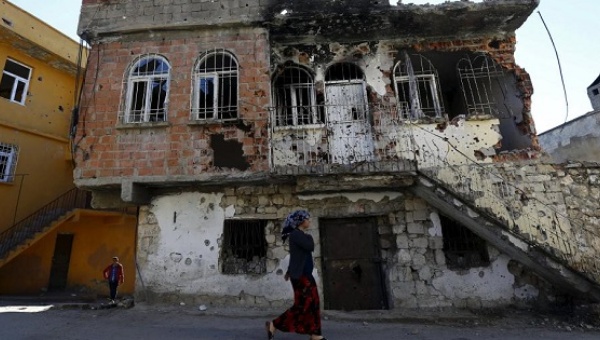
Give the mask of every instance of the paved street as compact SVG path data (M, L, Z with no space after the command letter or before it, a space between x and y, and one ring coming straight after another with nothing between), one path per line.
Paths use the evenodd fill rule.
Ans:
M51 309L44 312L45 307L20 307L16 304L4 304L0 308L0 339L90 339L197 339L254 339L261 340L265 338L263 326L266 317L264 312L258 313L248 312L246 317L242 311L236 315L216 315L195 310L192 306L163 308L138 306L131 309L118 308L94 310L68 309ZM323 325L325 334L329 340L378 339L437 339L460 340L491 339L574 339L583 340L600 339L600 330L586 324L568 326L545 318L546 322L530 321L529 317L476 318L471 320L445 321L444 325L427 323L411 323L407 321L382 321L371 316L363 321L360 314L352 320L342 320L334 315L327 317ZM306 339L305 336L277 333L275 339Z

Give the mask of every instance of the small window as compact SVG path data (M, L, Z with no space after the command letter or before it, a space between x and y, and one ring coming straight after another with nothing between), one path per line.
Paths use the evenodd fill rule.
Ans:
M202 120L230 120L237 119L238 115L238 64L235 58L230 53L223 51L216 51L207 54L200 59L195 69L194 84L194 91L192 101L192 111L193 119Z
M316 108L315 104L316 100L312 75L305 69L298 67L286 67L276 78L274 82L275 102L275 126L295 126L315 124L323 124L322 117Z
M420 55L409 56L406 52L403 58L394 68L394 80L399 112L403 118L412 119L419 119L427 117L434 118L442 118L444 109L441 100L441 94L437 72L429 60Z
M3 72L2 78L0 82L0 96L10 100L10 101L24 105L25 103L27 93L31 74L31 68L14 61L7 59Z
M164 58L156 55L151 55L139 58L137 62L130 69L127 81L126 104L124 122L129 123L158 122L166 121L167 103L169 84L170 66Z
M447 265L449 269L462 270L477 267L481 267L489 265L489 256L487 248L487 244L484 240L462 225L447 217L440 215L441 225L442 223L443 248Z
M18 153L18 146L4 143L0 143L0 182L8 183L13 181L16 168Z
M593 95L598 95L600 93L598 88L592 90Z
M262 220L225 220L221 256L222 274L261 274L266 272L266 262L267 244L265 236L265 228L268 221Z

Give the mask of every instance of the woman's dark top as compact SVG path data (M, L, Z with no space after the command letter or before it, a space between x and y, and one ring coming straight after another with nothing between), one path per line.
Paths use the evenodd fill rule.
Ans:
M311 235L307 234L300 230L296 229L289 234L290 260L288 270L288 275L293 279L299 279L303 274L307 275L312 273L313 267L312 251L314 251L314 241Z

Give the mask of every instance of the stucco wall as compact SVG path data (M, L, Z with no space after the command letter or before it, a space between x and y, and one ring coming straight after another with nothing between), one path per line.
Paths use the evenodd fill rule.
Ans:
M190 302L201 304L259 306L285 306L292 299L291 288L282 278L288 264L288 254L280 239L280 223L292 209L305 208L311 212L313 222L309 231L315 238L317 245L315 253L315 278L322 289L321 255L322 251L319 234L319 219L371 216L377 220L387 293L393 308L455 306L466 307L495 306L534 300L550 289L542 284L535 287L523 282L509 258L490 247L490 266L458 271L449 270L444 256L440 220L437 212L423 201L400 191L312 194L297 193L293 187L282 185L278 186L225 188L222 192L205 193L193 192L165 195L154 199L152 204L141 208L137 259L143 281L137 279L136 298L155 301ZM269 219L265 237L268 243L267 260L267 272L259 275L225 275L220 272L219 259L222 241L224 219Z
M565 124L543 133L539 135L539 140L542 147L552 158L555 162L560 163L568 161L577 161L600 162L600 111L592 111Z
M114 213L108 213L85 211L75 218L63 223L12 260L0 268L0 293L12 295L32 295L43 294L47 289L50 276L57 234L74 234L67 280L66 291L87 297L108 296L108 286L102 275L103 269L112 262L111 258L118 255L125 271L125 282L119 289L120 296L133 294L136 279L135 270L135 252L136 220L135 216L127 216Z

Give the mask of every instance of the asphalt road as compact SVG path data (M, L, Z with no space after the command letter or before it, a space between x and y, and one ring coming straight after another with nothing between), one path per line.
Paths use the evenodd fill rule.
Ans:
M82 339L88 340L101 339L212 339L225 339L264 340L266 335L264 329L265 317L253 315L247 316L226 316L210 315L174 309L139 308L125 309L119 308L96 310L44 310L40 307L1 306L0 311L0 339L42 339L46 340L55 339L67 340ZM558 340L570 339L585 340L600 339L600 330L565 326L559 329L554 326L528 325L518 321L514 325L511 320L504 320L495 324L478 325L478 323L449 325L413 324L394 322L324 320L323 325L324 334L329 340L418 339L474 340L479 339L510 339L529 340L533 339ZM307 336L292 334L276 333L276 340L308 339Z

